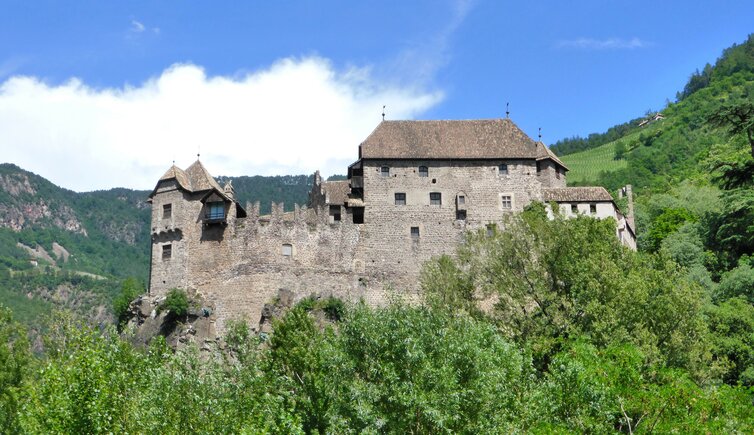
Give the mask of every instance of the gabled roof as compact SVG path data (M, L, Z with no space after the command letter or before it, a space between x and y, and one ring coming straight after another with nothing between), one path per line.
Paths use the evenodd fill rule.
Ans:
M215 189L223 193L223 189L209 173L198 159L186 170L186 176L187 174L193 192L197 192Z
M339 180L337 181L326 181L322 183L322 189L326 196L327 203L331 205L344 205L350 192L349 180Z
M361 145L361 159L476 159L517 158L537 158L537 145L509 119L489 119L483 120L404 121L382 121Z
M166 180L175 179L178 184L183 188L187 190L191 190L191 186L188 178L185 172L181 169L174 165L173 164L159 180L158 182Z
M603 187L573 187L557 188L543 189L543 198L545 202L555 201L556 202L612 202L613 199L609 192Z
M537 142L537 155L536 159L537 161L549 159L561 166L565 169L569 170L567 166L542 142Z
M159 179L158 184L163 181L175 179L180 188L186 191L194 193L215 190L223 197L227 197L223 189L209 173L198 159L185 171L173 165L169 168L163 176ZM149 196L151 199L157 191L157 186Z

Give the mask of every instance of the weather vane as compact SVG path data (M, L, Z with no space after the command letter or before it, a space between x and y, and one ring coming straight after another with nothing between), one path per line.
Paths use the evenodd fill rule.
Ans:
M509 108L509 102L506 102L506 118L509 118L509 113L510 115Z
M538 136L540 143L541 141L542 136L541 131L541 127L539 127L538 130Z
M383 122L385 119L385 110L386 106L384 105L383 104L382 117Z

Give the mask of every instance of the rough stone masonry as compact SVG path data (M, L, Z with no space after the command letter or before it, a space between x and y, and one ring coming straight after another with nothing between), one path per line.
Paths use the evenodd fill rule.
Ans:
M280 289L287 289L297 300L314 293L377 305L385 303L394 292L410 299L418 296L418 279L422 264L436 255L452 254L466 231L496 224L505 214L518 212L534 200L557 204L565 215L585 214L616 220L616 237L635 250L635 236L628 219L618 209L609 193L603 187L566 187L566 167L543 143L533 141L508 119L450 121L383 121L359 146L357 160L348 167L348 180L324 182L316 172L308 205L286 213L282 204L273 204L271 215L259 216L259 203L240 206L230 184L221 187L198 160L185 170L172 166L159 180L148 201L152 204L150 294L159 297L173 287L195 292L214 304L213 322L221 335L228 319L245 319L253 325L259 321L264 304L274 299Z

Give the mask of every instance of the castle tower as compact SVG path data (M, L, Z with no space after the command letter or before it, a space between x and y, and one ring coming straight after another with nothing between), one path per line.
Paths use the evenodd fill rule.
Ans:
M151 256L149 292L158 295L165 294L171 288L192 289L190 267L195 244L207 238L207 232L221 233L229 221L239 217L245 217L246 213L235 200L235 193L230 182L222 188L198 160L184 171L173 165L159 180L148 200L152 205L151 238Z

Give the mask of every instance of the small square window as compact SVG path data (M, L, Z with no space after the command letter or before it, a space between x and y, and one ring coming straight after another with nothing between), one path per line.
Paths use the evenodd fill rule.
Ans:
M211 220L221 220L225 218L225 204L222 202L208 202L206 208L206 219Z
M389 177L390 175L390 168L386 166L382 166L380 169L381 176L385 177Z
M458 198L458 204L461 205L465 205L465 196L463 195L459 195Z
M406 194L404 193L395 193L394 197L395 205L406 205Z
M410 233L412 238L417 239L420 237L420 232L419 227L411 227L410 229Z
M162 218L165 219L170 219L172 216L172 204L164 204L163 207L163 214Z
M578 213L578 205L576 204L571 204L571 213L576 214Z
M457 210L456 213L456 220L466 220L467 218L467 214L466 210Z
M595 214L597 213L597 209L596 204L590 204L590 214Z
M162 258L163 260L167 260L171 258L172 256L172 245L170 244L166 244L162 246Z
M290 244L283 244L282 247L282 255L286 257L291 257L292 255L292 245Z
M330 205L329 210L329 214L332 218L332 222L337 222L341 221L341 206L339 205Z
M419 177L428 177L428 167L426 166L419 166L418 171Z
M509 174L508 169L508 165L506 164L500 164L498 167L499 171L499 175L507 175Z
M506 210L511 210L512 208L512 197L509 195L502 195L501 198L501 204L503 209Z
M441 205L442 201L441 198L441 193L439 192L431 192L430 195L430 205Z

